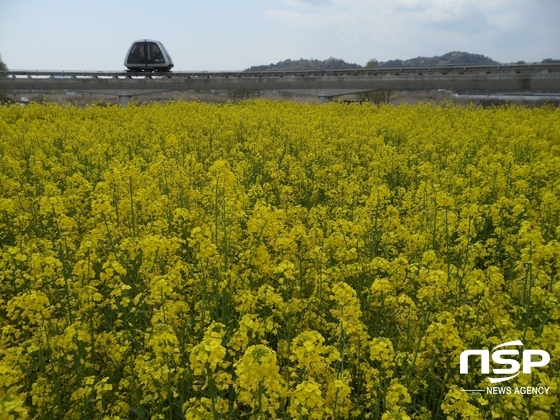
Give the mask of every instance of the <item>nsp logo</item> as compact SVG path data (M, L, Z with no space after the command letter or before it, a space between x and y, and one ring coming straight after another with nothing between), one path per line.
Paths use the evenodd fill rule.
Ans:
M498 383L512 379L518 375L521 367L518 360L504 357L505 356L519 356L519 350L515 349L506 349L496 350L500 348L510 346L523 346L523 343L519 340L499 344L491 351L493 362L500 365L509 365L509 368L497 368L493 369L493 373L497 375L512 375L505 377L492 377L488 378L491 383ZM532 349L530 350L523 350L522 355L522 371L525 375L531 373L531 368L546 366L550 360L550 356L548 352L541 350ZM487 350L466 350L461 353L460 358L460 374L467 374L469 369L469 356L480 356L481 364L481 374L490 374L490 352ZM539 357L539 360L533 360L533 356Z

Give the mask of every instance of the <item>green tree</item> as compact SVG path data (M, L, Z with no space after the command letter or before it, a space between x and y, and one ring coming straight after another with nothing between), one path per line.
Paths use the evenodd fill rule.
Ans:
M393 90L378 89L373 91L365 92L360 95L360 100L365 101L369 101L367 102L373 103L379 106L382 104L389 104L393 93Z
M11 102L11 100L7 97L6 92L2 91L0 91L0 103L9 102ZM7 66L6 65L2 60L1 57L1 53L0 56L0 71L4 70L8 70Z
M0 55L0 70L8 70L8 68L4 62L3 62L1 58L1 53Z
M366 92L361 95L360 99L364 101L369 101L369 102L377 104L378 106L383 103L390 103L391 93L392 95L392 90L376 90L374 91ZM375 68L379 66L379 62L374 58L372 58L365 64L365 68Z

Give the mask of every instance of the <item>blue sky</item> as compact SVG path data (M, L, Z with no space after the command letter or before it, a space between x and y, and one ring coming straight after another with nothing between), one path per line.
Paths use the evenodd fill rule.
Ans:
M548 58L560 58L560 0L244 0L235 2L231 0L160 0L156 1L104 0L0 0L0 54L10 69L56 70L123 70L124 55L133 40L147 38L161 40L175 61L175 70L237 70L287 59L311 58L322 59L334 57L362 64L373 58L383 61L391 59L438 55L457 50L486 55L501 62L527 61L533 62Z

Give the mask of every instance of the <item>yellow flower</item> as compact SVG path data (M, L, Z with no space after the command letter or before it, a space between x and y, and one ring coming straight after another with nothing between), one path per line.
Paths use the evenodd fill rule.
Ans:
M311 419L321 419L324 415L324 399L323 399L319 384L313 381L304 381L297 386L292 395L289 408L288 410L289 414L295 418L302 416L307 416Z
M257 345L248 347L240 360L234 364L237 377L235 383L235 387L238 392L238 402L246 404L252 408L254 412L260 413L267 412L269 416L275 418L280 407L280 403L285 397L287 391L285 381L280 375L275 352L262 345Z
M391 340L387 338L382 337L380 338L374 338L370 344L370 356L372 361L378 362L381 367L383 371L387 376L389 378L393 376L393 370L396 364L395 361L395 355L393 347Z

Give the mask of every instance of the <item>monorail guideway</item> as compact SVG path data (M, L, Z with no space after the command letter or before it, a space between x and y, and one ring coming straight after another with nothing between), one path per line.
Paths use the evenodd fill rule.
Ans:
M540 64L485 66L451 66L396 68L370 68L311 71L217 71L180 72L135 70L121 71L30 71L26 70L0 71L0 90L59 90L94 91L114 94L120 96L123 103L133 95L150 92L200 90L275 90L314 95L326 101L340 95L385 89L398 90L429 90L436 89L459 90L526 91L560 91L560 63ZM169 65L172 61L165 62L161 65Z

